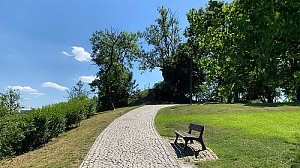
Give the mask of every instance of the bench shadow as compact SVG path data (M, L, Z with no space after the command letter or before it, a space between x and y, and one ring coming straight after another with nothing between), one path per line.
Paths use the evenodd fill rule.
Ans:
M177 156L177 158L183 158L189 156L195 156L193 157L198 158L200 151L202 151L201 149L199 150L195 150L192 148L188 146L187 147L185 151L184 148L184 143L178 143L180 142L176 143L172 142L173 143L170 143L175 152Z

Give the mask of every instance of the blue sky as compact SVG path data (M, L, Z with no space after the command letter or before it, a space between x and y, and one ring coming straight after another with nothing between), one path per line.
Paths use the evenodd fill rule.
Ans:
M1 0L0 7L0 92L5 92L8 87L19 89L21 94L22 100L20 103L26 107L37 107L58 102L65 101L67 95L66 90L74 86L80 78L87 83L95 76L97 71L97 67L93 65L89 58L91 51L91 45L89 40L93 32L97 30L101 30L113 28L123 31L133 32L142 31L151 24L155 24L155 20L158 16L157 7L162 6L172 9L179 20L182 31L188 24L186 18L186 13L192 8L198 8L206 5L207 1L201 0L175 0L171 1L163 0L130 0L126 1L122 0L52 0L45 1L37 0L28 0L24 1L16 0ZM133 70L134 78L142 89L147 86L152 86L163 79L159 70L142 73L136 68ZM88 84L85 89L89 90Z

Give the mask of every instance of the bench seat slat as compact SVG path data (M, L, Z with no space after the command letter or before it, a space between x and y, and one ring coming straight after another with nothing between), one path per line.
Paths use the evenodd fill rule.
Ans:
M180 131L175 131L175 133L180 135L182 137L193 138L197 139L198 138L186 132Z

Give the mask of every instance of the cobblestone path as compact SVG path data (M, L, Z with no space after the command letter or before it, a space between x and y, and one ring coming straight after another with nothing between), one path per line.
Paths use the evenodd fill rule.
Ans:
M154 118L158 110L169 105L146 105L125 114L114 121L100 134L94 143L80 167L84 168L91 167L123 168L127 167L134 168L161 168L165 167L168 168L179 167L177 162L169 150L165 141L159 136L154 127Z

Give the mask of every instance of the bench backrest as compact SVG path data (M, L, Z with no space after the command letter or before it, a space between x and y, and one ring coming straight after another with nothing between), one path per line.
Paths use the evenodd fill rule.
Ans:
M190 123L189 127L189 131L190 135L193 129L194 130L200 132L199 138L200 137L202 137L204 129L204 126L196 124L194 124Z

